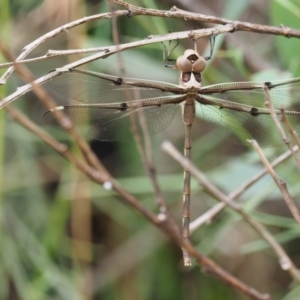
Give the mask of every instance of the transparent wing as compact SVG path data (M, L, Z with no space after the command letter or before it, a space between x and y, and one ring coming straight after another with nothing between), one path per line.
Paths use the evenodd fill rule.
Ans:
M142 80L130 78L124 78L93 72L86 71L78 69L70 69L72 70L63 72L46 83L45 86L55 91L59 96L63 96L63 100L67 101L65 104L70 103L69 101L75 101L85 103L117 103L135 100L141 100L149 98L164 97L170 95L186 93L184 89L177 85L162 82L147 80Z
M235 135L232 139L239 142L246 139L254 138L259 141L261 145L268 146L282 144L282 139L268 111L265 106L265 99L266 95L263 88L266 84L259 82L248 82L244 83L233 83L216 85L201 89L197 102L201 103L199 111L199 115L210 122L210 125L216 134L223 136L231 130ZM295 130L300 132L300 78L296 78L290 80L268 83L269 91L272 103L277 115L280 116L280 108L284 108L289 121ZM222 125L217 127L211 125Z
M247 105L253 107L262 108L264 109L265 96L264 87L267 84L273 105L276 110L283 106L287 110L292 110L299 111L300 107L300 78L292 78L294 79L276 81L264 83L265 82L243 82L229 83L213 85L199 89L199 95L204 97L207 95L212 97L221 101L230 101L233 110L233 103Z
M184 101L185 97L185 90L179 86L162 82L129 78L122 78L99 73L91 72L78 69L66 70L45 84L48 87L56 92L60 96L62 96L61 106L46 112L43 117L43 122L54 127L61 128L55 120L53 111L58 110L62 110L69 115L78 131L88 139L97 139L103 141L124 141L132 139L132 130L136 130L142 134L142 124L145 124L147 129L151 135L155 134L165 129L171 122L180 102ZM83 104L74 104L75 101L81 103Z
M94 139L102 141L129 141L133 139L133 132L136 131L140 134L143 134L144 130L144 123L150 135L153 135L165 129L171 122L179 105L173 104L167 104L160 106L150 106L142 108L136 108L132 110L122 110L99 107L64 106L63 110L73 121L77 130L87 139ZM53 112L47 111L43 117L45 123L58 128L60 127L53 116Z

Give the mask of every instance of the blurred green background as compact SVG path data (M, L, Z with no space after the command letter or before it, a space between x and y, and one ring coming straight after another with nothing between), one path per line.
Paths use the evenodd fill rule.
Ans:
M120 204L117 195L91 182L32 134L13 121L2 109L0 115L0 208L0 299L26 300L45 299L73 300L194 299L247 299L244 296L214 278L203 273L198 266L185 269L182 265L181 251L162 234L133 210ZM276 256L254 231L234 213L227 209L209 224L201 227L191 237L197 248L240 279L262 292L270 293L276 299L300 299L300 289L296 286L288 273L281 270ZM204 85L234 81L273 80L300 76L299 40L245 32L217 36L215 51L203 75ZM80 17L109 11L108 2L102 1L0 0L0 37L17 55L26 44L51 30ZM203 120L197 119L193 131L193 161L213 183L229 194L262 168L256 153L246 144L240 147L229 142L226 136L221 138L210 131ZM130 3L147 8L169 9L174 5L185 10L229 19L278 26L282 24L300 30L300 7L298 1L241 1L237 0L219 1L177 1L131 0ZM240 200L245 210L265 224L283 246L295 264L300 265L299 244L299 231L273 181L267 175L247 191ZM93 141L91 145L103 163L124 187L131 192L145 205L155 211L154 193L134 143L104 143ZM183 128L179 111L172 124L163 132L152 138L153 155L160 185L166 200L179 223L181 216L182 168L159 148L163 140L171 140L179 149L183 148ZM118 18L121 43L137 41L148 36L209 27L214 25L176 19L139 16ZM177 83L178 75L176 71L164 68L162 58L162 44L154 44L121 52L127 76ZM49 49L71 49L113 45L110 20L102 20L77 27L50 40L34 51L33 56L42 55ZM299 171L291 159L276 169L280 177L286 181L293 197L299 204ZM201 215L217 202L192 181L192 220ZM32 93L12 103L42 127L41 116L45 110ZM28 66L36 77L81 57L74 56L33 63ZM90 70L119 75L117 60L115 56L84 66ZM0 95L4 97L24 83L13 75L5 86L0 86ZM193 45L191 40L180 40L180 45L175 49L174 58ZM265 148L270 161L283 152L285 148ZM209 40L204 38L198 41L199 52L208 55ZM65 136L52 132L56 137L65 141L72 147L72 141Z

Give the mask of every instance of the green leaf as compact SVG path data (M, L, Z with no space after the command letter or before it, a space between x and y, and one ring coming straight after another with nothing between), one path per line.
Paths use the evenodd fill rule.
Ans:
M296 29L300 29L299 16L300 12L299 5L298 1L294 0L284 1L280 0L270 1L270 19L273 26L277 26L290 27ZM300 59L299 54L297 50L299 48L300 44L298 39L289 39L285 37L279 36L274 36L275 40L276 46L278 53L278 58L285 66L288 70L294 74L294 77L300 77Z

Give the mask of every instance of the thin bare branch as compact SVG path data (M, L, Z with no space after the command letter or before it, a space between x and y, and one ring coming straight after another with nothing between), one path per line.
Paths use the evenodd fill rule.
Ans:
M96 169L92 167L85 162L80 160L75 156L71 153L66 145L59 142L47 133L41 129L24 115L20 112L9 105L5 107L5 108L11 117L21 125L39 138L49 146L56 151L63 157L70 162L73 166L79 170L94 182L103 185L108 179L112 184L112 188L122 194L126 199L120 199L120 201L135 208L141 213L145 215L155 223L160 223L156 215L145 209L141 203L122 188L108 173L104 176L103 172L100 172Z
M154 190L156 202L159 207L160 217L165 218L164 214L166 214L168 209L165 199L164 199L160 188L157 179L155 172L155 168L152 159L152 148L150 136L145 117L143 111L140 111L138 116L139 120L135 118L131 118L133 135L135 140L146 171L149 178L152 184ZM117 49L118 59L118 63L121 77L126 77L124 63L120 54L121 41L118 28L117 17L114 13L113 9L113 5L112 1L110 7L112 11L112 19L111 17L114 44L116 45ZM129 101L133 99L138 99L141 97L135 89L132 96L128 90L125 91L126 100ZM138 130L138 120L141 125L142 130L143 134Z
M245 22L233 21L227 19L195 13L182 10L174 6L170 11L164 11L153 9L147 9L133 5L121 0L109 0L125 8L130 12L130 16L141 15L155 16L160 17L181 18L185 20L192 20L202 22L217 24L234 24L234 31L249 31L258 33L280 35L288 37L300 37L300 31L290 28L286 27L282 25L279 27L270 26Z
M99 161L96 156L91 150L88 144L75 129L71 121L68 116L61 111L55 111L55 117L58 122L62 128L66 130L74 139L79 147L82 153L88 162L90 164L95 167L100 171L105 169ZM30 71L23 65L16 65L16 70L24 80L31 83L26 85L28 88L27 92L31 90L37 95L39 100L49 109L50 109L56 106L56 102L45 90L45 89L34 81L34 78ZM12 52L4 46L0 40L0 48L3 54L10 60L14 60ZM4 98L1 103L6 102ZM17 90L22 90L21 88Z
M173 33L162 36L149 36L147 40L135 42L128 44L128 48L124 47L119 51L152 43L176 39L191 38L198 39L204 36L215 35L226 32L243 31L254 32L258 33L280 35L288 37L300 37L300 31L283 26L277 27L229 20L185 11L174 7L169 11L141 8L120 0L110 0L113 2L126 8L128 11L115 11L111 13L106 13L85 17L66 24L51 31L37 39L25 47L19 57L16 59L15 64L19 62L27 63L39 61L51 57L61 55L68 55L76 53L89 53L107 51L103 47L97 48L61 51L49 50L47 54L41 57L23 60L27 55L37 47L48 39L52 38L61 33L66 32L70 29L88 22L90 22L102 19L111 19L113 14L115 17L126 16L126 15L131 17L140 15L149 16L163 17L180 18L186 20L191 20L216 24L221 24L226 26L219 26L214 28L195 30L194 31ZM13 63L0 64L0 67L6 67L10 66L10 69L0 78L0 84L4 84L7 79L14 69ZM98 59L104 56L102 56L92 59ZM115 52L112 47L110 51ZM207 29L210 33L207 32L203 34Z
M293 156L298 166L300 166L300 161L297 156L293 149L289 139L286 135L284 130L281 124L273 107L272 102L269 91L269 88L267 84L265 84L264 89L263 87L265 94L265 105L268 109L273 120L278 130L281 135L282 139L292 153Z
M232 285L247 295L251 296L254 299L270 299L269 295L260 293L254 289L244 284L232 276L217 265L212 261L198 252L196 250L191 244L187 243L181 236L177 226L171 219L167 217L163 220L158 216L152 213L143 206L140 201L127 192L117 183L110 177L110 182L112 183L113 189L121 195L120 201L133 207L143 215L153 224L159 228L164 230L164 232L178 244L185 247L193 257L194 256L198 263L211 273L218 277L225 282ZM77 168L90 178L94 182L102 185L104 183L101 174L84 162L77 159L68 149L65 145L60 143L53 138L38 127L25 116L15 109L8 105L5 109L6 109L13 119L33 133L70 162Z
M198 228L204 224L209 223L226 207L225 203L222 202L217 204L192 222L191 221L190 228L191 232L195 231ZM250 187L265 175L268 173L267 169L265 168L259 172L253 176L253 177L243 184L237 189L229 194L228 197L232 201L236 200L239 197ZM288 149L287 151L275 159L271 164L272 167L275 167L284 161L288 158L292 156L292 152ZM292 151L296 152L299 150L299 146L294 146Z
M153 36L155 35L148 36L146 39L134 42L111 46L95 48L82 49L60 50L49 50L46 55L39 57L25 60L19 59L20 55L14 62L0 64L0 68L2 68L15 65L15 64L36 62L58 56L72 55L75 54L98 53L94 55L77 61L72 64L66 65L70 68L74 68L102 58L106 58L118 52L142 46L165 41L180 39L194 38L194 34L199 38L224 33L228 33L233 30L233 26L231 24L223 26L224 25L213 28L195 30L191 31L175 32L163 35ZM0 81L0 85L5 83L9 75L6 75L4 80L4 75ZM33 45L31 49L27 54L34 50L33 46L36 47L33 41ZM44 42L44 39L38 38L40 43ZM26 47L29 48L29 45ZM9 69L7 72L11 70Z
M300 227L300 213L295 203L288 190L285 182L280 179L277 175L275 171L265 156L262 150L258 144L255 140L249 140L249 141L255 150L256 150L260 157L263 163L266 168L278 187L294 218Z
M49 108L55 105L51 98L44 95L40 85L60 74L59 69L36 80L19 66L21 62L30 62L45 59L55 55L65 55L77 53L84 53L101 52L86 58L81 59L65 66L65 68L74 68L100 58L103 58L126 49L157 42L183 38L197 39L201 37L242 30L263 33L300 37L300 32L295 30L283 27L279 28L241 22L233 22L228 20L182 11L175 7L170 11L163 11L140 8L120 0L113 0L113 2L126 7L127 11L119 11L87 17L67 24L52 31L28 45L17 59L9 58L12 62L11 67L0 80L0 84L5 82L14 68L30 83L23 86L14 93L4 99L0 104L0 108L33 89ZM255 299L270 299L270 295L262 294L238 280L195 249L188 240L182 238L179 228L168 210L157 184L151 157L150 142L147 138L147 128L143 124L143 116L141 116L141 122L145 135L146 150L142 147L145 162L148 173L153 183L157 199L164 210L158 215L154 214L141 204L138 200L115 181L94 155L89 147L74 130L70 121L63 115L58 114L57 118L61 124L74 138L87 161L82 161L72 155L66 146L58 142L31 124L26 121L8 106L5 106L7 110L25 127L33 132L67 159L93 181L102 185L109 182L114 190L122 197L118 198L124 203L134 208L148 220L162 231L179 246L184 249L208 272L215 275L223 281ZM120 41L116 42L116 46L80 50L58 51L49 51L46 56L28 60L23 60L31 51L46 40L66 31L71 28L93 20L113 18L114 22L118 16L131 16L142 15L190 19L223 25L214 28L175 33L158 36L149 36L146 40L120 45ZM264 237L275 250L282 263L282 268L287 270L299 281L298 273L289 258L261 224L242 211L239 205L232 203L231 199L225 196L200 176L204 186L214 196L236 211ZM189 168L192 166L189 160L187 169L193 174Z
M111 14L109 13L103 13L105 14L100 14L82 18L69 23L55 29L42 36L31 43L25 47L23 49L21 53L16 60L10 60L13 61L17 61L21 60L25 57L32 51L41 44L48 39L52 38L59 34L63 32L68 32L68 30L72 28L80 25L87 22L95 20L111 18ZM11 66L0 79L0 85L5 83L7 79L14 70L14 66ZM128 11L119 11L114 13L118 14L121 16L128 15Z
M288 131L290 135L293 139L295 143L299 148L300 146L300 140L297 134L297 133L292 127L287 117L284 109L282 108L280 108L281 114L281 121L284 125L285 127Z
M174 159L184 168L190 171L193 176L194 176L207 192L220 202L224 202L229 208L233 210L237 213L259 233L267 242L274 251L278 257L280 264L282 268L290 273L296 281L300 283L300 275L296 267L280 245L264 226L255 219L245 212L242 209L238 204L232 202L230 198L229 198L210 182L208 180L203 173L192 164L190 160L186 159L170 142L164 142L162 145L162 149L165 151Z

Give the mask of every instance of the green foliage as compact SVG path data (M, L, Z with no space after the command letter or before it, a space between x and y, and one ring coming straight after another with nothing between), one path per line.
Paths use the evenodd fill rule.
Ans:
M39 299L105 300L116 299L214 299L245 299L240 294L204 272L198 266L185 270L182 266L181 251L134 211L118 201L120 196L93 183L74 169L56 153L12 120L0 110L0 195L1 199L0 264L0 299L32 300ZM192 240L199 249L237 277L263 292L268 292L276 298L296 299L300 289L285 283L290 280L286 272L275 283L274 278L278 263L267 244L238 216L227 208L209 224L203 226L194 233ZM298 40L279 37L267 37L268 41L258 34L241 32L229 34L252 51L246 54L239 47L230 43L224 35L218 35L213 57L203 75L204 84L251 80L281 79L291 76L299 76ZM227 193L232 192L262 169L261 164L253 150L246 145L240 146L229 143L230 136L219 136L211 132L206 122L198 118L193 129L193 161L213 183ZM277 240L283 244L293 260L299 259L298 248L298 230L272 180L267 175L248 190L239 200L246 212L254 216L269 228ZM97 154L117 180L146 206L156 212L155 198L150 180L146 174L135 143L93 143ZM163 139L170 139L179 149L183 148L183 128L179 112L167 130L152 139L152 150L159 183L165 198L173 214L180 224L182 183L182 169L160 149ZM162 61L162 46L158 43L121 52L127 76L166 81L176 83L178 74L172 70L164 68ZM179 31L203 28L203 24L174 19L140 16L120 18L119 25L121 42L126 43L143 39L150 35L166 34L170 30ZM66 48L69 43L80 41L80 47L98 47L113 44L110 21L105 19L86 25L85 32L77 34L72 30L66 34L68 40L51 39L50 49ZM17 26L23 20L14 18L34 11L37 19L40 1L13 1L10 9L8 0L0 2L1 40L11 36L10 42L21 39L24 29ZM283 24L295 28L299 26L297 1L270 1L269 6L260 11L260 21L266 23L270 20L273 25ZM257 22L257 8L249 1L225 1L218 11L213 11L216 17L220 17ZM215 200L208 196L194 179L192 185L192 219L197 218L215 204ZM299 173L290 159L284 165L276 169L280 177L286 181L292 195L299 201ZM37 123L45 109L40 107L37 100L31 94L16 101L15 105ZM87 68L98 71L119 74L118 56L91 63ZM52 29L53 18L50 13L39 27L33 17L25 19L26 31L41 35ZM66 61L59 60L45 63L36 63L29 68L36 74L43 74L57 66L62 66ZM95 5L81 2L77 9L82 5L91 14L102 13L110 10L106 2ZM173 2L151 1L136 1L140 5L150 8L169 9ZM246 62L249 57L253 59L257 56L270 65L270 69L256 68ZM4 96L22 84L14 79L10 79L9 88L0 86L0 96ZM177 56L186 48L191 46L193 42L181 40L173 55ZM264 150L271 161L285 149L272 148ZM208 38L198 42L201 49L207 49ZM263 257L259 270L253 267ZM7 34L8 27L14 28L14 34ZM73 148L72 141L64 140ZM201 1L202 7L209 5Z
M270 16L272 25L277 26L288 27L296 29L300 29L299 22L299 16L300 10L298 1L294 0L283 1L277 0L270 2ZM299 48L299 43L298 39L288 39L285 37L276 37L275 40L276 45L276 49L278 53L278 58L296 78L300 76L300 60L298 52L294 50Z

